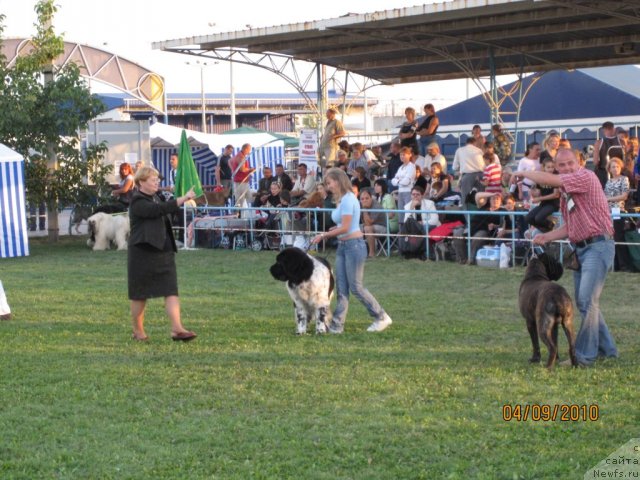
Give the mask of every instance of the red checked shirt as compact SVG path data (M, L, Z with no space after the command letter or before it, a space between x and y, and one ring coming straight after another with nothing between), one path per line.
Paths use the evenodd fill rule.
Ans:
M574 173L560 175L562 180L560 208L565 222L567 224L569 241L575 243L597 235L613 235L613 227L609 207L600 182L593 172L584 167Z

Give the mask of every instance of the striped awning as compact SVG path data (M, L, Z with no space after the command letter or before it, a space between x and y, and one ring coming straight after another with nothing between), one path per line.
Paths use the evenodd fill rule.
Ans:
M0 143L0 258L16 257L29 255L25 200L24 161L21 155Z

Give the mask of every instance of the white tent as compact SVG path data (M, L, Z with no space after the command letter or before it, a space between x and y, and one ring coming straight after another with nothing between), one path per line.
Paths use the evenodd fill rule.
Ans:
M29 255L25 198L24 161L21 155L4 145L0 143L0 258L23 256Z
M284 147L284 141L274 139L274 136L268 133L252 133L235 135L231 137L227 135L211 134L185 129L187 136L207 145L212 152L218 154L223 150L225 146L233 141L235 147L239 148L242 144L247 143L251 144L252 148L257 149L264 146L275 147ZM183 129L158 122L150 126L150 138L160 138L172 144L179 145L181 134Z

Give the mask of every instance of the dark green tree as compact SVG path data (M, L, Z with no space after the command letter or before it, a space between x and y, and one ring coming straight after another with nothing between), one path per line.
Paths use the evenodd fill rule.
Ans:
M86 202L88 198L107 193L106 178L112 167L103 165L101 160L107 147L100 145L88 148L83 152L80 147L80 131L86 127L89 121L104 111L105 107L98 97L92 95L76 64L70 63L61 68L55 67L55 59L64 52L64 40L55 34L53 27L53 17L57 10L53 0L39 0L35 7L37 15L36 33L32 40L33 52L18 58L10 69L5 57L0 57L0 93L0 141L22 154L26 161L26 176L27 200L32 204L46 203L48 213L49 239L52 243L58 241L58 211L61 206ZM4 26L4 16L0 15L0 43ZM95 185L88 185L87 179Z

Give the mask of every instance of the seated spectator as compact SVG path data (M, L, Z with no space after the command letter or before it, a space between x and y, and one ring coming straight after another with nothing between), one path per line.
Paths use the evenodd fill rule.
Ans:
M291 191L293 187L293 182L290 177L285 171L283 164L277 164L275 168L276 179L280 184L282 190L286 190Z
M270 185L275 182L278 182L278 178L274 176L272 171L270 167L266 166L263 169L263 178L259 179L258 190L254 198L253 206L259 206L264 205L267 198L270 194Z
M367 158L364 153L364 147L361 143L357 142L352 145L352 155L347 167L347 174L351 177L356 177L356 167L362 167L365 171L365 176L368 171L368 165Z
M619 216L619 212L625 212L625 204L630 190L628 178L622 174L623 163L620 158L613 157L609 161L608 169L609 173L609 178L605 186L604 192L609 204L613 219L615 247L614 268L615 271L633 271L632 262L627 245L618 244L625 241L625 219Z
M296 205L301 201L306 198L315 191L316 183L314 176L308 173L306 163L300 163L297 168L298 175L291 191L291 201L292 205Z
M118 186L112 190L111 195L115 197L118 205L122 207L122 212L128 209L130 201L134 191L134 178L132 168L130 164L124 161L119 168L120 181Z
M559 150L560 148L564 148L571 149L571 144L568 138L561 138L559 141L558 146Z
M451 179L442 168L441 164L436 161L431 164L430 169L431 167L429 184L426 190L426 196L431 199L436 203L451 195L452 190L451 187Z
M348 166L349 160L347 153L343 150L338 150L337 155L336 167L345 169L345 172Z
M421 166L416 165L416 178L414 186L420 187L423 191L427 191L428 183L430 180L430 170L427 169L423 170Z
M442 172L447 173L447 162L445 157L440 153L440 147L435 141L427 146L427 153L424 158L425 158L425 166L430 168L433 163L436 162L440 163Z
M280 197L282 189L280 184L277 182L272 182L269 187L270 190L269 195L257 197L260 202L259 204L254 206L261 207L276 207L280 205Z
M368 248L368 254L369 258L375 257L375 237L386 235L387 231L385 214L382 212L371 212L370 209L379 210L383 208L374 198L372 189L370 187L362 189L359 196L361 207L361 229L364 233L365 238Z
M352 185L358 189L358 192L361 192L365 188L371 187L371 181L367 178L366 174L366 170L361 166L355 167L355 175L351 179Z
M505 214L496 234L496 239L503 238L507 239L514 238L521 238L521 233L525 230L519 226L519 220L523 217L519 216L510 217L512 216ZM502 195L502 202L504 206L503 209L507 212L515 212L516 201L514 195L509 193L507 193Z
M422 188L414 186L411 191L411 201L404 205L404 210L409 211L404 214L404 223L410 218L413 218L425 227L425 232L427 227L432 228L440 225L440 222L438 214L434 212L436 209L434 202L424 197L424 191ZM431 213L422 213L419 211L431 211Z
M494 157L498 158L496 155L486 151L483 156L485 167L483 171L483 176L481 182L485 187L485 192L492 193L502 193L502 187L501 183L502 179L501 170L501 166L499 160L496 164Z
M466 257L468 248L466 238L458 238L454 239L454 246L458 262L472 265L476 265L476 255L479 249L492 241L491 238L495 236L502 221L502 216L481 214L484 212L493 212L501 210L502 202L502 194L479 192L475 194L475 202L479 212L471 216L467 229L463 228L458 228L454 231L454 235L458 237L466 237L466 230L470 231L471 243L470 248L471 258Z
M560 192L558 188L551 187L543 185L539 185L536 189L531 190L531 202L539 204L531 209L525 218L525 222L543 232L548 232L554 228L554 223L550 217L559 210L560 196ZM554 160L548 156L542 163L542 168L544 172L551 173L555 173Z
M397 205L393 195L387 192L387 180L380 178L374 182L374 197L384 210L397 210ZM396 212L390 212L386 214L388 221L390 233L396 233L399 231L398 216Z

